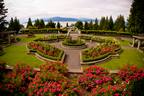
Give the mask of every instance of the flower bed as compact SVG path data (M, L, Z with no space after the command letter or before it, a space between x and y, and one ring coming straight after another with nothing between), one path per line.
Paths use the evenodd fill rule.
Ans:
M119 72L114 74L110 74L109 71L103 68L96 66L92 66L84 70L84 73L76 77L69 77L68 71L66 65L61 63L48 62L45 64L40 66L40 71L37 71L33 70L30 66L22 64L22 65L19 64L14 66L14 69L8 72L6 72L5 66L4 64L0 65L1 71L1 76L3 76L4 77L0 79L0 93L4 96L144 96L140 94L144 94L143 89L135 89L138 88L142 88L143 86L139 84L143 84L144 78L144 69L140 69L135 66L124 66Z
M103 59L109 56L110 55L118 54L116 53L119 52L121 50L120 46L116 44L113 42L107 42L105 43L104 43L98 46L92 48L86 49L82 51L81 56L82 62L89 62Z
M42 42L31 42L28 44L28 48L29 48L31 52L36 52L43 57L54 60L59 61L61 61L62 57L63 57L64 51L61 50L52 46Z
M85 89L89 93L88 96L139 96L136 94L131 92L133 92L132 86L134 81L136 80L140 80L144 79L144 69L139 69L134 66L126 66L122 69L120 70L118 74L109 74L109 72L107 70L97 66L92 66L86 69L85 68L84 74L79 77L79 81L78 81L80 86ZM143 94L143 90L139 91L140 94ZM135 89L134 92L135 92L141 89L136 89ZM143 87L142 84L141 87ZM141 96L143 95L138 95ZM140 88L140 86L138 87Z
M62 43L63 45L68 46L81 46L85 45L85 42L80 39L75 40L69 39L65 39Z

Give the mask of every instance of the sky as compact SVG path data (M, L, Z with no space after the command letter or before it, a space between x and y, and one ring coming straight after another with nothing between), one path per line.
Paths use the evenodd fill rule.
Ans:
M33 18L44 18L57 16L66 17L72 17L81 18L79 17L88 18L92 18L94 19L96 17L100 19L102 15L103 16L111 16L112 14L113 18L116 18L120 14L125 16L126 19L129 15L130 8L132 3L132 0L4 0L6 7L7 9L8 7L8 19L11 17L16 17L20 19L25 19L30 17Z

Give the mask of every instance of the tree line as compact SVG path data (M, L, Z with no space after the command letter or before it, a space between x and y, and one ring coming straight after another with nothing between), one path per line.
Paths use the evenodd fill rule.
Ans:
M49 20L49 21L46 25L43 19L38 19L34 21L34 25L32 22L31 18L29 18L27 24L26 28L30 28L28 29L35 28L39 28L37 29L46 28L61 28L61 26L60 22L57 22L57 24L55 23L51 20Z
M115 23L111 15L109 18L108 16L104 17L101 17L101 19L99 22L97 18L93 21L92 20L89 22L85 21L84 23L81 21L77 21L75 25L76 27L82 30L105 30L120 31L125 31L126 26L124 16L120 15L119 15L115 21Z
M87 22L87 21L83 23L84 22L79 21L74 25L80 29L87 30L103 30L126 31L133 33L140 34L144 34L144 11L143 13L144 5L144 0L133 0L130 11L130 14L128 18L127 23L125 21L124 16L121 15L117 17L118 18L114 21L112 17L113 16L107 17L102 17L100 21L96 18L94 22L93 21ZM0 0L0 32L2 32L8 30L18 31L17 32L24 26L22 26L17 18L11 18L10 22L7 22L6 18L7 16L7 8L5 8L4 0ZM43 20L39 19L35 20L34 25L32 22L30 18L29 18L27 26L27 28L60 28L61 26L62 25L58 22L57 24L51 21L51 19L46 25ZM68 28L68 23L66 25Z

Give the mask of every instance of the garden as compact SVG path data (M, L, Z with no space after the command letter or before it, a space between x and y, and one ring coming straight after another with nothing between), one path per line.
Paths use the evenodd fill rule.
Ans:
M100 67L96 66L92 66L84 70L84 73L77 76L70 75L68 72L67 67L65 64L60 63L56 62L57 63L51 62L47 62L47 63L40 66L40 71L35 70L31 67L29 65L17 64L16 64L12 70L6 68L5 64L3 63L0 64L0 93L4 95L5 96L10 96L8 95L15 96L134 96L138 95L139 96L143 96L144 94L143 90L144 86L141 85L144 85L144 69L142 68L138 68L135 66L128 66L130 65L125 66L121 69L120 69L118 73L110 73L107 69Z

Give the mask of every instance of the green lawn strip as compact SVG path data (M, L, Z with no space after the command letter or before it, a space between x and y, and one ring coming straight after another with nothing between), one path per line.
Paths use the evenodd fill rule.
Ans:
M116 70L119 69L128 64L131 65L135 65L139 67L139 68L142 67L144 68L144 54L139 52L137 49L131 48L122 49L125 50L121 53L120 58L113 58L112 60L108 61L107 61L104 63L98 64L94 64L105 68L112 70ZM88 67L89 66L84 66L84 69Z
M30 38L26 36L22 37L20 37L21 41L19 42L26 42L24 43L30 42L41 37L44 37L44 34L35 34L35 37Z
M6 54L2 56L0 56L0 60L3 61L7 62L7 64L12 66L18 63L21 63L28 64L33 67L38 67L42 64L45 63L39 60L34 56L30 55L27 55L27 50L25 45L19 45L21 46L13 45L12 45L6 48L5 49Z

